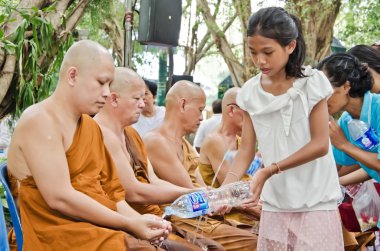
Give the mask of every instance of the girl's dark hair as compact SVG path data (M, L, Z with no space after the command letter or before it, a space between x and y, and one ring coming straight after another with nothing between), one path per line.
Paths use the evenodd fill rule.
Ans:
M296 40L296 47L289 57L289 59L285 68L286 75L292 77L303 77L302 68L305 58L306 45L303 37L302 28L300 21L297 17L289 13L282 8L278 7L271 7L267 8L263 8L251 15L248 21L247 36L260 35L277 41L283 47L288 45L291 41Z
M356 57L363 63L369 64L368 65L368 66L380 74L380 51L379 51L372 47L367 45L356 45L346 52L348 53L355 56Z
M322 60L317 66L318 69L323 71L326 75L329 80L334 87L339 87L343 85L347 81L349 81L351 87L349 91L349 95L354 98L359 97L363 97L366 92L372 89L373 84L373 80L367 65L360 63L358 59L354 56L347 53L337 53L329 56Z
M154 97L155 95L156 97L157 91L157 84L155 82L145 79L144 80L144 81L146 85Z

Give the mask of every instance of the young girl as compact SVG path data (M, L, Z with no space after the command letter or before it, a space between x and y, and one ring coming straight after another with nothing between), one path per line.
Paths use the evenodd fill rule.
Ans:
M354 56L344 53L338 53L328 57L318 64L318 68L324 71L334 89L334 93L328 100L328 111L332 115L338 112L344 111L337 123L333 121L330 122L331 136L331 141L334 146L333 150L334 156L338 165L349 166L359 164L361 168L354 172L341 177L340 181L342 185L346 185L355 184L372 178L380 183L380 147L374 147L370 150L364 150L354 144L355 140L350 137L348 130L348 122L352 119L359 119L365 122L378 133L380 132L380 95L372 94L373 80L370 72L367 66L360 63Z
M255 153L256 140L266 167L256 172L251 182L254 203L258 203L259 197L263 204L257 250L343 250L343 244L339 214L337 210L337 201L341 196L336 168L329 141L329 117L326 99L334 92L327 78L320 72L307 67L302 67L305 55L305 45L299 20L295 16L288 14L283 8L272 7L261 9L250 17L247 31L248 45L254 63L262 72L245 83L237 97L237 104L246 111L243 124L242 144L235 161L224 183L228 183L240 178L252 160Z

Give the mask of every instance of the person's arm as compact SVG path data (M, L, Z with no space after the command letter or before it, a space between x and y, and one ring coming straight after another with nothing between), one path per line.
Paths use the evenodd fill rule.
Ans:
M175 186L176 189L173 189L173 187L169 188L153 182L149 183L144 183L139 181L136 177L130 162L118 141L116 137L111 134L107 133L104 129L103 132L105 143L112 157L117 168L118 172L119 179L126 192L126 200L131 203L148 204L157 204L168 203L172 202L180 195L184 193L187 189ZM147 171L150 173L150 170Z
M155 173L159 178L178 186L189 188L194 188L190 177L177 155L177 151L172 147L168 144L164 138L157 133L151 133L144 136L144 141L148 155Z
M228 172L230 167L230 163L226 160L224 159L225 157L225 153L226 149L225 148L226 144L221 137L213 135L213 137L206 137L203 146L201 150L201 156L205 158L207 158L210 163L215 174L217 174L217 179L220 184L222 184ZM218 173L219 166L220 168L219 172Z
M184 194L199 190L198 188L192 189L181 187L166 181L157 177L149 160L148 161L148 169L149 179L151 183L151 184L155 184L157 186L162 187L165 191L164 193L166 197L170 197L170 201L168 202L173 202L175 199ZM167 192L170 191L170 193Z
M149 240L152 242L158 243L163 240L167 238L172 229L170 222L167 221L155 215L148 214L142 215L137 212L131 207L124 200L116 203L117 212L126 217L133 219L135 226L128 231L135 236L141 239L145 240Z
M329 150L329 119L326 100L323 99L317 103L311 111L309 120L310 122L310 126L311 138L309 142L295 153L285 159L278 162L277 163L281 170L284 171L306 163L323 156L327 154Z
M242 129L242 139L240 147L234 160L224 180L222 185L228 184L240 180L245 173L250 164L254 157L256 150L256 137L251 119L248 113L244 112L243 124Z
M293 168L323 156L327 154L329 149L329 134L328 121L329 119L326 100L323 99L316 104L311 111L309 120L310 122L310 129L311 137L310 141L297 151L288 157L276 163L259 170L256 172L251 181L251 189L252 189L254 204L258 203L259 197L265 182L274 174L277 173L279 168L283 171Z
M363 182L371 179L371 178L364 169L359 169L354 172L350 173L339 178L339 181L342 186L352 185L355 184Z
M355 165L345 166L340 166L340 168L338 170L338 175L339 177L344 176L357 170L361 168L360 165L356 164Z
M23 124L18 132L20 133L19 138L23 139L21 149L27 162L31 174L43 198L49 207L67 216L78 220L87 221L97 225L121 230L134 233L140 227L136 227L135 218L125 216L104 206L85 194L74 189L71 184L69 170L65 154L65 150L63 144L63 135L58 131L57 126L47 123L43 120L37 118L33 120L33 124ZM147 227L143 227L144 231L148 231L144 236L148 236L152 238L165 232L164 225L160 222L151 220L150 224L159 229L154 231ZM138 233L143 232L138 230Z
M339 125L332 118L330 121L330 135L332 144L338 149L342 151L357 161L368 167L377 171L380 171L380 161L378 158L378 152L375 153L363 150L361 148L357 147L348 141Z
M203 187L207 187L207 186L200 172L199 167L197 167L195 171L195 181L199 186Z

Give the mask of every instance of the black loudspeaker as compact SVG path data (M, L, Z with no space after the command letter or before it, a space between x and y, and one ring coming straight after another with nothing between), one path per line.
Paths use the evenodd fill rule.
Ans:
M165 46L177 46L180 32L182 12L182 0L141 0L139 18L138 41L143 44L151 44Z
M181 80L186 80L192 82L193 82L193 76L189 75L173 75L172 77L171 86L172 86L177 82Z

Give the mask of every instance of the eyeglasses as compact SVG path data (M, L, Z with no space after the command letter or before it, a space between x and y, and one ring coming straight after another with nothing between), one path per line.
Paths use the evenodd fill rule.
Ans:
M240 108L240 106L235 103L230 103L226 105L227 107L230 106L237 106L235 107Z

